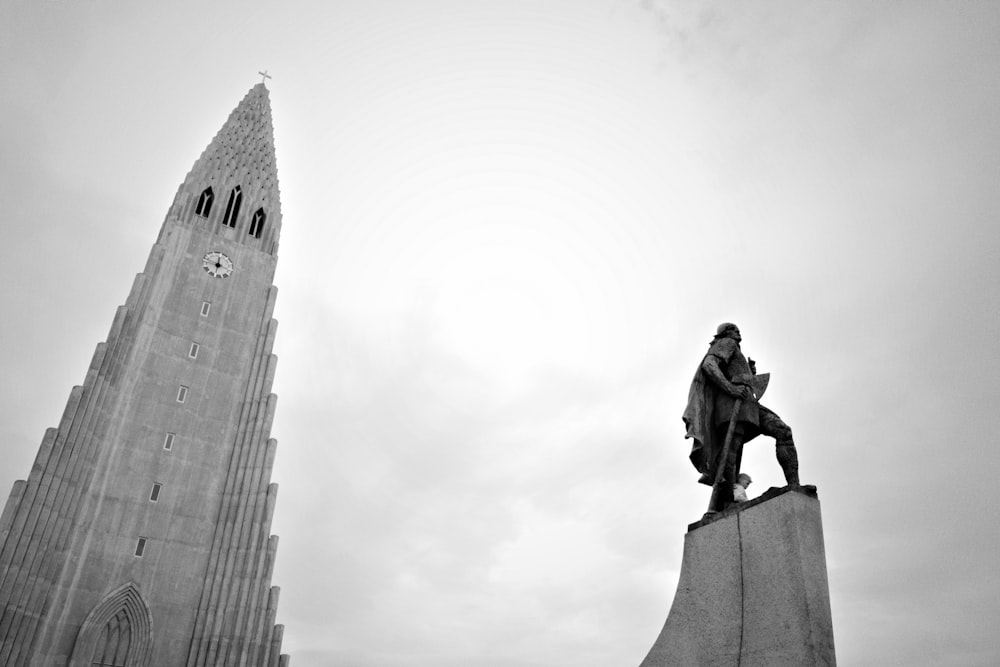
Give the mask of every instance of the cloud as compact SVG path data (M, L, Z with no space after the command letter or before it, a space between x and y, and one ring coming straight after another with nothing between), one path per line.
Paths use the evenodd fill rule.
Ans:
M1 128L0 181L8 209L3 366L16 381L4 390L9 477L24 476L45 425L53 423L144 258L176 183L246 89L245 30L211 27L267 25L269 38L253 45L270 70L285 223L279 264L276 481L282 483L274 530L282 536L274 582L283 588L279 613L295 662L322 665L637 665L661 628L676 582L684 529L706 506L708 489L695 484L680 419L692 372L720 320L739 322L747 350L773 378L764 402L791 423L799 443L803 480L820 486L840 662L985 663L1000 653L989 621L1000 584L993 575L997 524L988 471L996 465L996 333L998 128L997 13L990 3L866 7L792 2L695 6L651 0L643 3L412 3L386 14L363 7L247 7L235 25L224 10L175 6L163 12L9 8L0 24L6 124ZM782 483L771 443L760 439L743 457L760 489Z

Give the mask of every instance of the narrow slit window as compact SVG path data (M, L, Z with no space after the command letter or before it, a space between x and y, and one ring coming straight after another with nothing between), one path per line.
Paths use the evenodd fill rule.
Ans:
M256 238L261 238L262 233L266 219L266 215L261 207L254 214L252 218L248 233Z
M146 547L147 539L146 537L139 537L135 548L134 555L137 557L142 557Z
M208 186L201 194L196 209L196 215L208 218L214 198L214 194L212 188Z
M223 219L223 225L233 228L235 228L238 215L242 199L242 192L240 186L236 186L231 192Z
M159 497L162 485L159 483L154 483L152 486L149 499L152 502L157 502Z
M167 451L172 450L175 438L175 433L166 433L163 445L163 449Z
M210 302L202 302L201 311L201 316L207 317L210 311L211 306Z
M196 359L198 355L200 348L199 344L192 342L190 347L189 354L190 359Z
M188 392L188 387L181 385L178 390L176 400L180 403L184 403Z

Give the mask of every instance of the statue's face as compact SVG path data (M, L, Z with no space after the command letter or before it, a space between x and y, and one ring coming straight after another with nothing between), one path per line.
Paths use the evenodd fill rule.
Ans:
M738 327L734 325L734 326L727 328L726 334L731 338L740 343L742 339L740 331Z

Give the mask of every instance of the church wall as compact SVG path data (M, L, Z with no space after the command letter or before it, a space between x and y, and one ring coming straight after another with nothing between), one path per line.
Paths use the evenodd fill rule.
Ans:
M0 664L11 667L32 664L90 664L90 656L72 655L87 616L89 629L121 599L137 615L153 665L279 664L281 631L274 624L278 590L270 585L278 539L268 534L278 487L269 482L277 443L269 435L277 399L271 392L276 362L272 349L277 324L272 318L277 290L273 286L280 213L267 92L260 84L248 93L181 185L144 268L115 316L106 342L98 345L82 386L73 389L58 428L47 430L27 482L17 482L0 519ZM234 272L227 277L212 277L202 269L202 259L208 251L221 251L233 260ZM226 197L239 184L245 200L232 228L220 221ZM218 198L209 216L196 214L192 204L210 183ZM259 238L247 233L252 214L259 208L267 212L267 224ZM147 539L141 558L134 553L139 536ZM150 496L154 483L161 485L154 503ZM172 447L164 449L166 433L173 434ZM199 345L196 358L190 356L192 342ZM187 390L182 402L177 393L182 384ZM212 304L205 317L202 302Z
M52 638L52 658L63 659L70 653L78 626L108 591L127 581L134 581L149 599L157 633L156 654L170 664L183 663L202 589L241 413L270 392L270 385L248 389L262 339L266 342L269 326L268 296L275 258L252 249L226 244L204 231L176 225L161 241L163 259L149 280L150 301L132 306L139 309L133 352L115 382L119 396L106 408L103 422L114 426L101 436L103 456L96 466L100 471L90 498L86 499L73 549L86 554L61 576L55 603L65 610L61 620L65 627ZM235 272L228 278L212 278L200 267L205 252L222 249L234 260ZM138 536L149 538L143 558L133 556ZM167 431L177 434L171 451L164 451L162 439ZM184 404L176 403L177 388L182 384L190 388ZM163 484L157 502L149 502L153 482ZM203 300L212 303L208 318L199 315ZM197 359L189 359L190 342L199 342Z

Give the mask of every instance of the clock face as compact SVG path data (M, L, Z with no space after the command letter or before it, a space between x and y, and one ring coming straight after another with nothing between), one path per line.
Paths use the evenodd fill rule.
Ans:
M218 278L223 278L227 277L232 273L233 267L233 263L227 256L217 251L213 251L206 254L203 259L203 268L209 275Z

